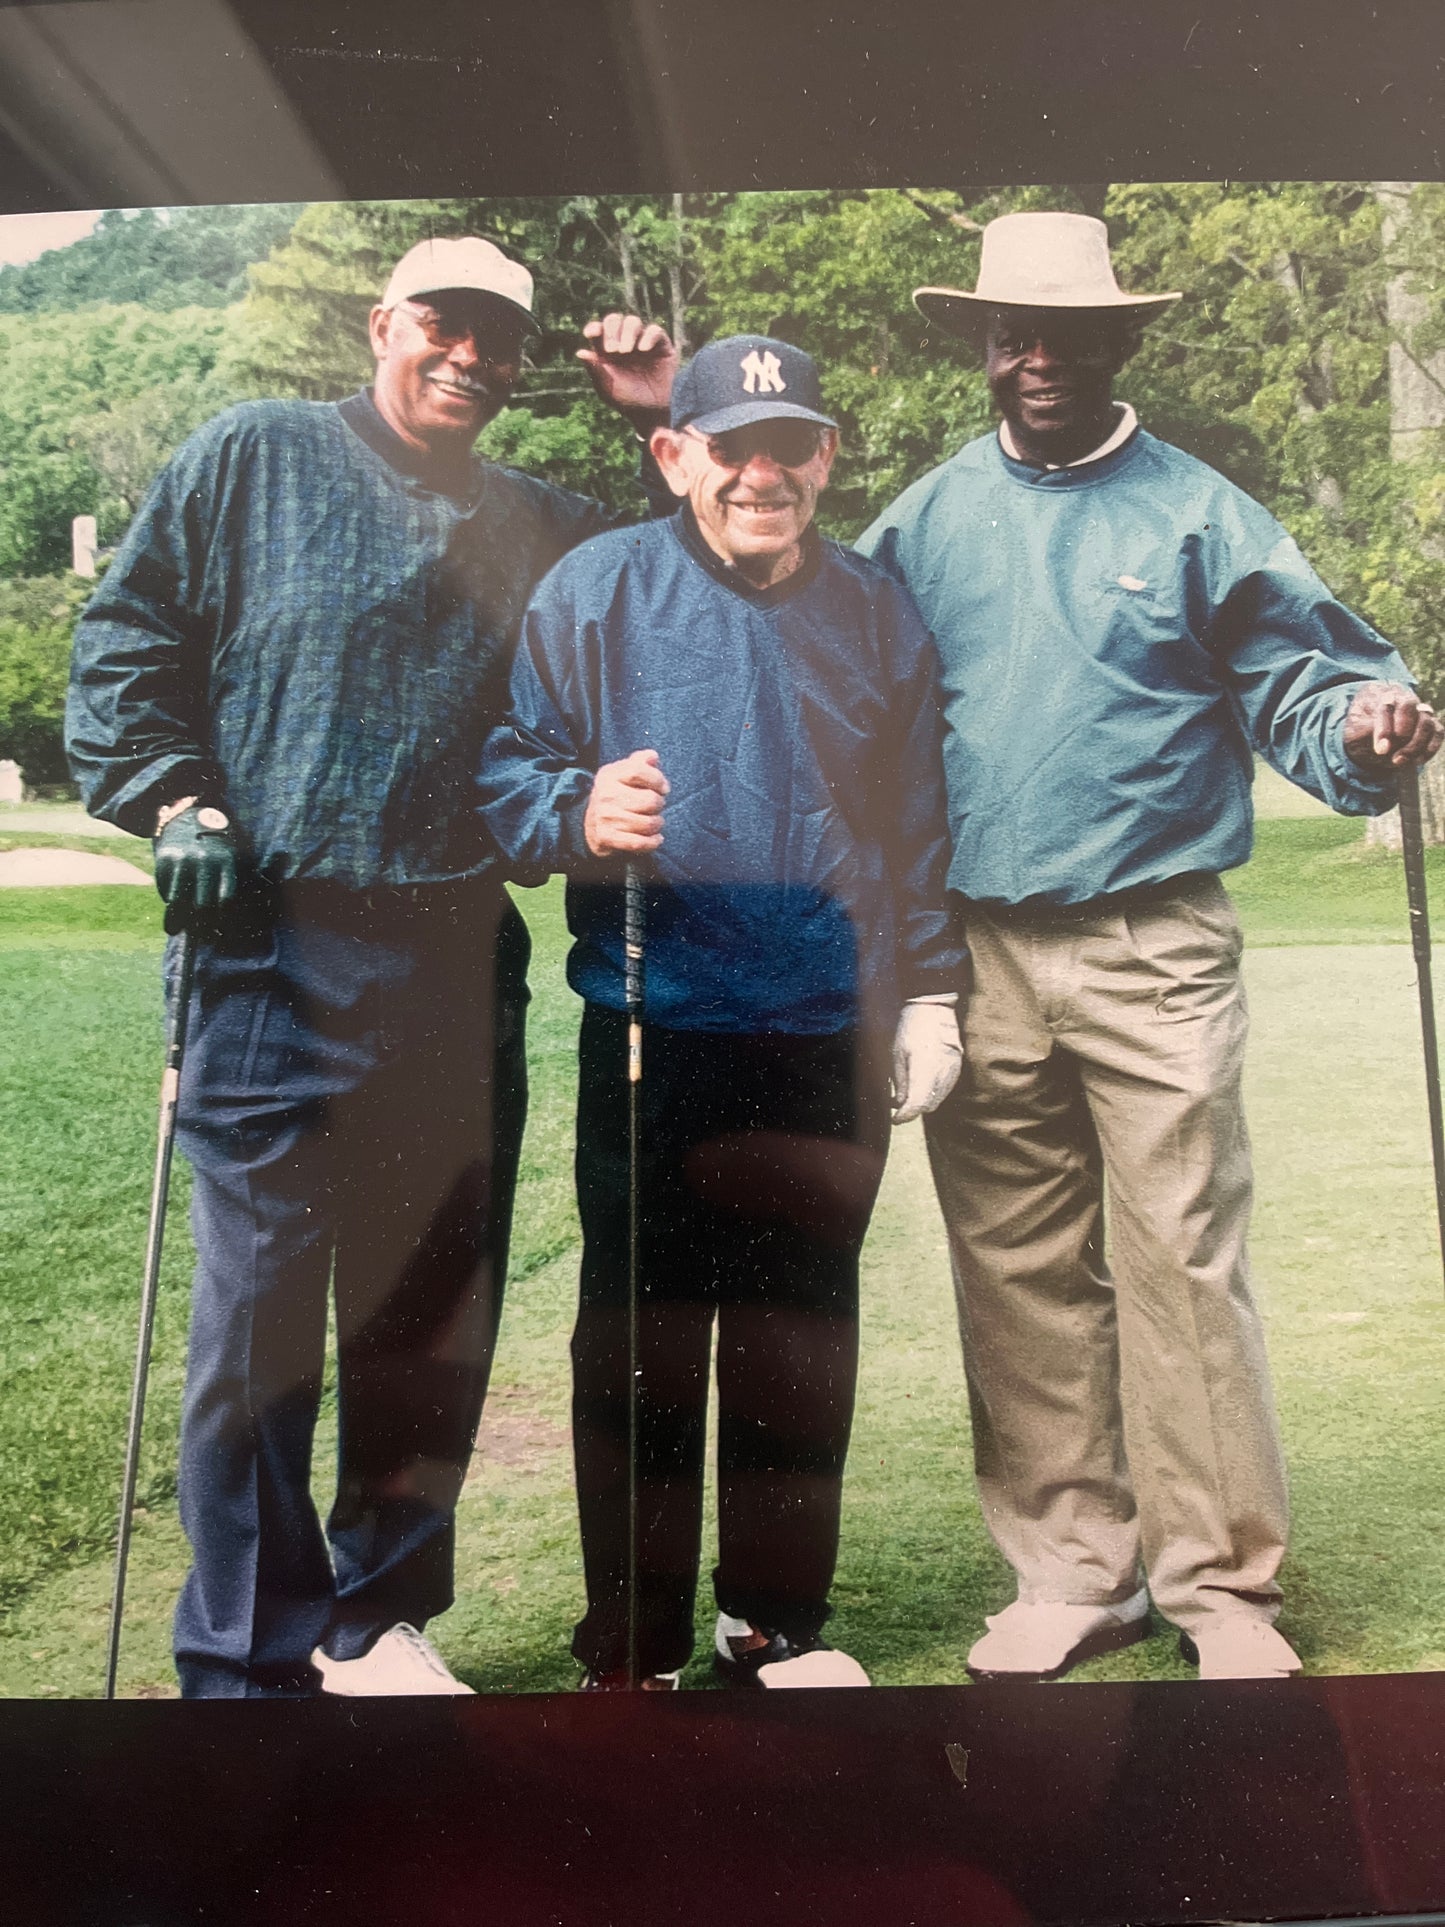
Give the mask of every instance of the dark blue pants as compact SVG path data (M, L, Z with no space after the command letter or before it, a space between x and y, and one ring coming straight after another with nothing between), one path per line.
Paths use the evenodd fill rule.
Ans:
M314 883L252 891L213 938L200 944L177 1138L194 1171L193 1225L198 1253L181 1442L180 1508L194 1558L174 1619L176 1663L185 1697L256 1697L314 1692L313 1647L353 1658L399 1619L421 1626L452 1603L453 1515L481 1411L501 1306L509 1228L525 1109L526 927L499 887L479 884L357 891ZM335 1501L324 1531L310 1496L312 1442L322 1385L329 1298L336 1309L339 1447Z
M828 1617L856 1380L859 1255L883 1171L888 1129L886 1056L855 1030L822 1037L716 1035L648 1028L644 1034L641 1103L637 1512L638 1663L645 1674L683 1666L691 1652L701 1538L706 1419L713 1333L717 1328L719 1561L712 1578L719 1609L799 1639L816 1634ZM626 1664L630 1487L628 1459L628 1120L625 1017L588 1004L581 1034L577 1156L578 1200L584 1238L579 1312L572 1345L574 1448L587 1601L572 1647L582 1664L605 1672Z

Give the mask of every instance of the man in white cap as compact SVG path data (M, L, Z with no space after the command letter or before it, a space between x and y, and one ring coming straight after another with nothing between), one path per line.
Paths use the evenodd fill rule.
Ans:
M1394 802L1394 772L1434 754L1442 732L1391 647L1331 595L1275 519L1211 469L1148 434L1111 390L1145 323L1180 297L1119 291L1102 222L1069 213L1019 213L987 226L976 289L920 288L914 299L928 320L981 346L1001 425L906 490L859 543L913 591L943 655L953 859L950 875L973 960L964 1077L925 1128L951 1242L984 1518L1019 1579L1017 1595L968 1654L977 1677L1055 1678L1085 1657L1146 1636L1150 1594L1204 1677L1283 1676L1300 1663L1275 1624L1287 1523L1285 1479L1260 1322L1251 1297L1245 1244L1252 1180L1240 1089L1245 1029L1238 922L1217 876L1250 855L1252 751L1337 810L1373 814ZM1106 1180L1110 1264L1101 1254Z
M198 1698L464 1692L420 1630L452 1602L453 1514L481 1409L499 1312L525 1102L526 929L502 888L497 852L472 807L477 756L504 690L520 617L534 586L565 551L617 521L599 504L475 457L471 444L512 392L531 325L532 276L488 241L470 236L425 241L402 257L370 319L375 386L338 404L262 401L229 409L195 434L157 481L77 630L68 725L69 756L92 813L153 839L168 928L195 926L198 959L178 1132L194 1173L195 1285L181 1447L180 1504L194 1559L176 1612L175 1654L184 1695ZM644 431L663 419L674 354L663 330L616 314L591 325L582 355L600 392ZM322 1386L329 1290L337 1328L338 1483L324 1531L309 1495L311 1446Z

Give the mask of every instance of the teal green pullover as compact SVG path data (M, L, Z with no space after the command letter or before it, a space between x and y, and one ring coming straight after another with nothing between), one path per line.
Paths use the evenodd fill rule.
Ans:
M978 439L905 491L857 543L910 589L937 641L943 664L953 889L977 901L1074 903L1193 872L1230 870L1250 857L1252 748L1288 778L1339 811L1373 814L1392 805L1393 785L1360 772L1343 752L1342 719L1361 681L1411 679L1394 649L1331 594L1282 527L1256 502L1203 463L1141 430L1114 453L1079 467L1038 470L1005 456L995 434Z

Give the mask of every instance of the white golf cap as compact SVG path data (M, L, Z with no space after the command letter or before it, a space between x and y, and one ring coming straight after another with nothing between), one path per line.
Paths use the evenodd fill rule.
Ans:
M533 278L525 267L510 258L491 242L475 236L423 240L408 251L395 266L379 305L388 310L405 299L446 290L469 290L493 295L516 309L530 321L532 317Z
M1150 295L1129 294L1119 289L1110 258L1107 229L1102 221L1072 212L1041 212L1007 214L989 222L984 229L977 285L973 291L927 286L914 291L913 300L924 316L957 333L976 334L986 310L1001 307L1130 311L1145 321L1182 297L1178 292Z

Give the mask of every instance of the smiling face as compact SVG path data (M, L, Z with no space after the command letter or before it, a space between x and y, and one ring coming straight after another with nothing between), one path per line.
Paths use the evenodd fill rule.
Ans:
M381 416L409 445L438 455L469 447L480 431L504 406L521 371L527 324L515 310L496 297L465 290L442 290L371 311L370 336L376 363L374 398Z
M801 543L829 474L839 441L835 431L780 417L710 438L692 429L658 429L652 437L652 450L673 493L689 500L702 537L719 557L757 587L765 587L790 575L802 561Z
M1136 323L1111 312L1088 310L1000 309L989 320L985 349L988 386L1024 458L1056 463L1078 459L1107 438L1112 420L1112 381L1137 344Z

